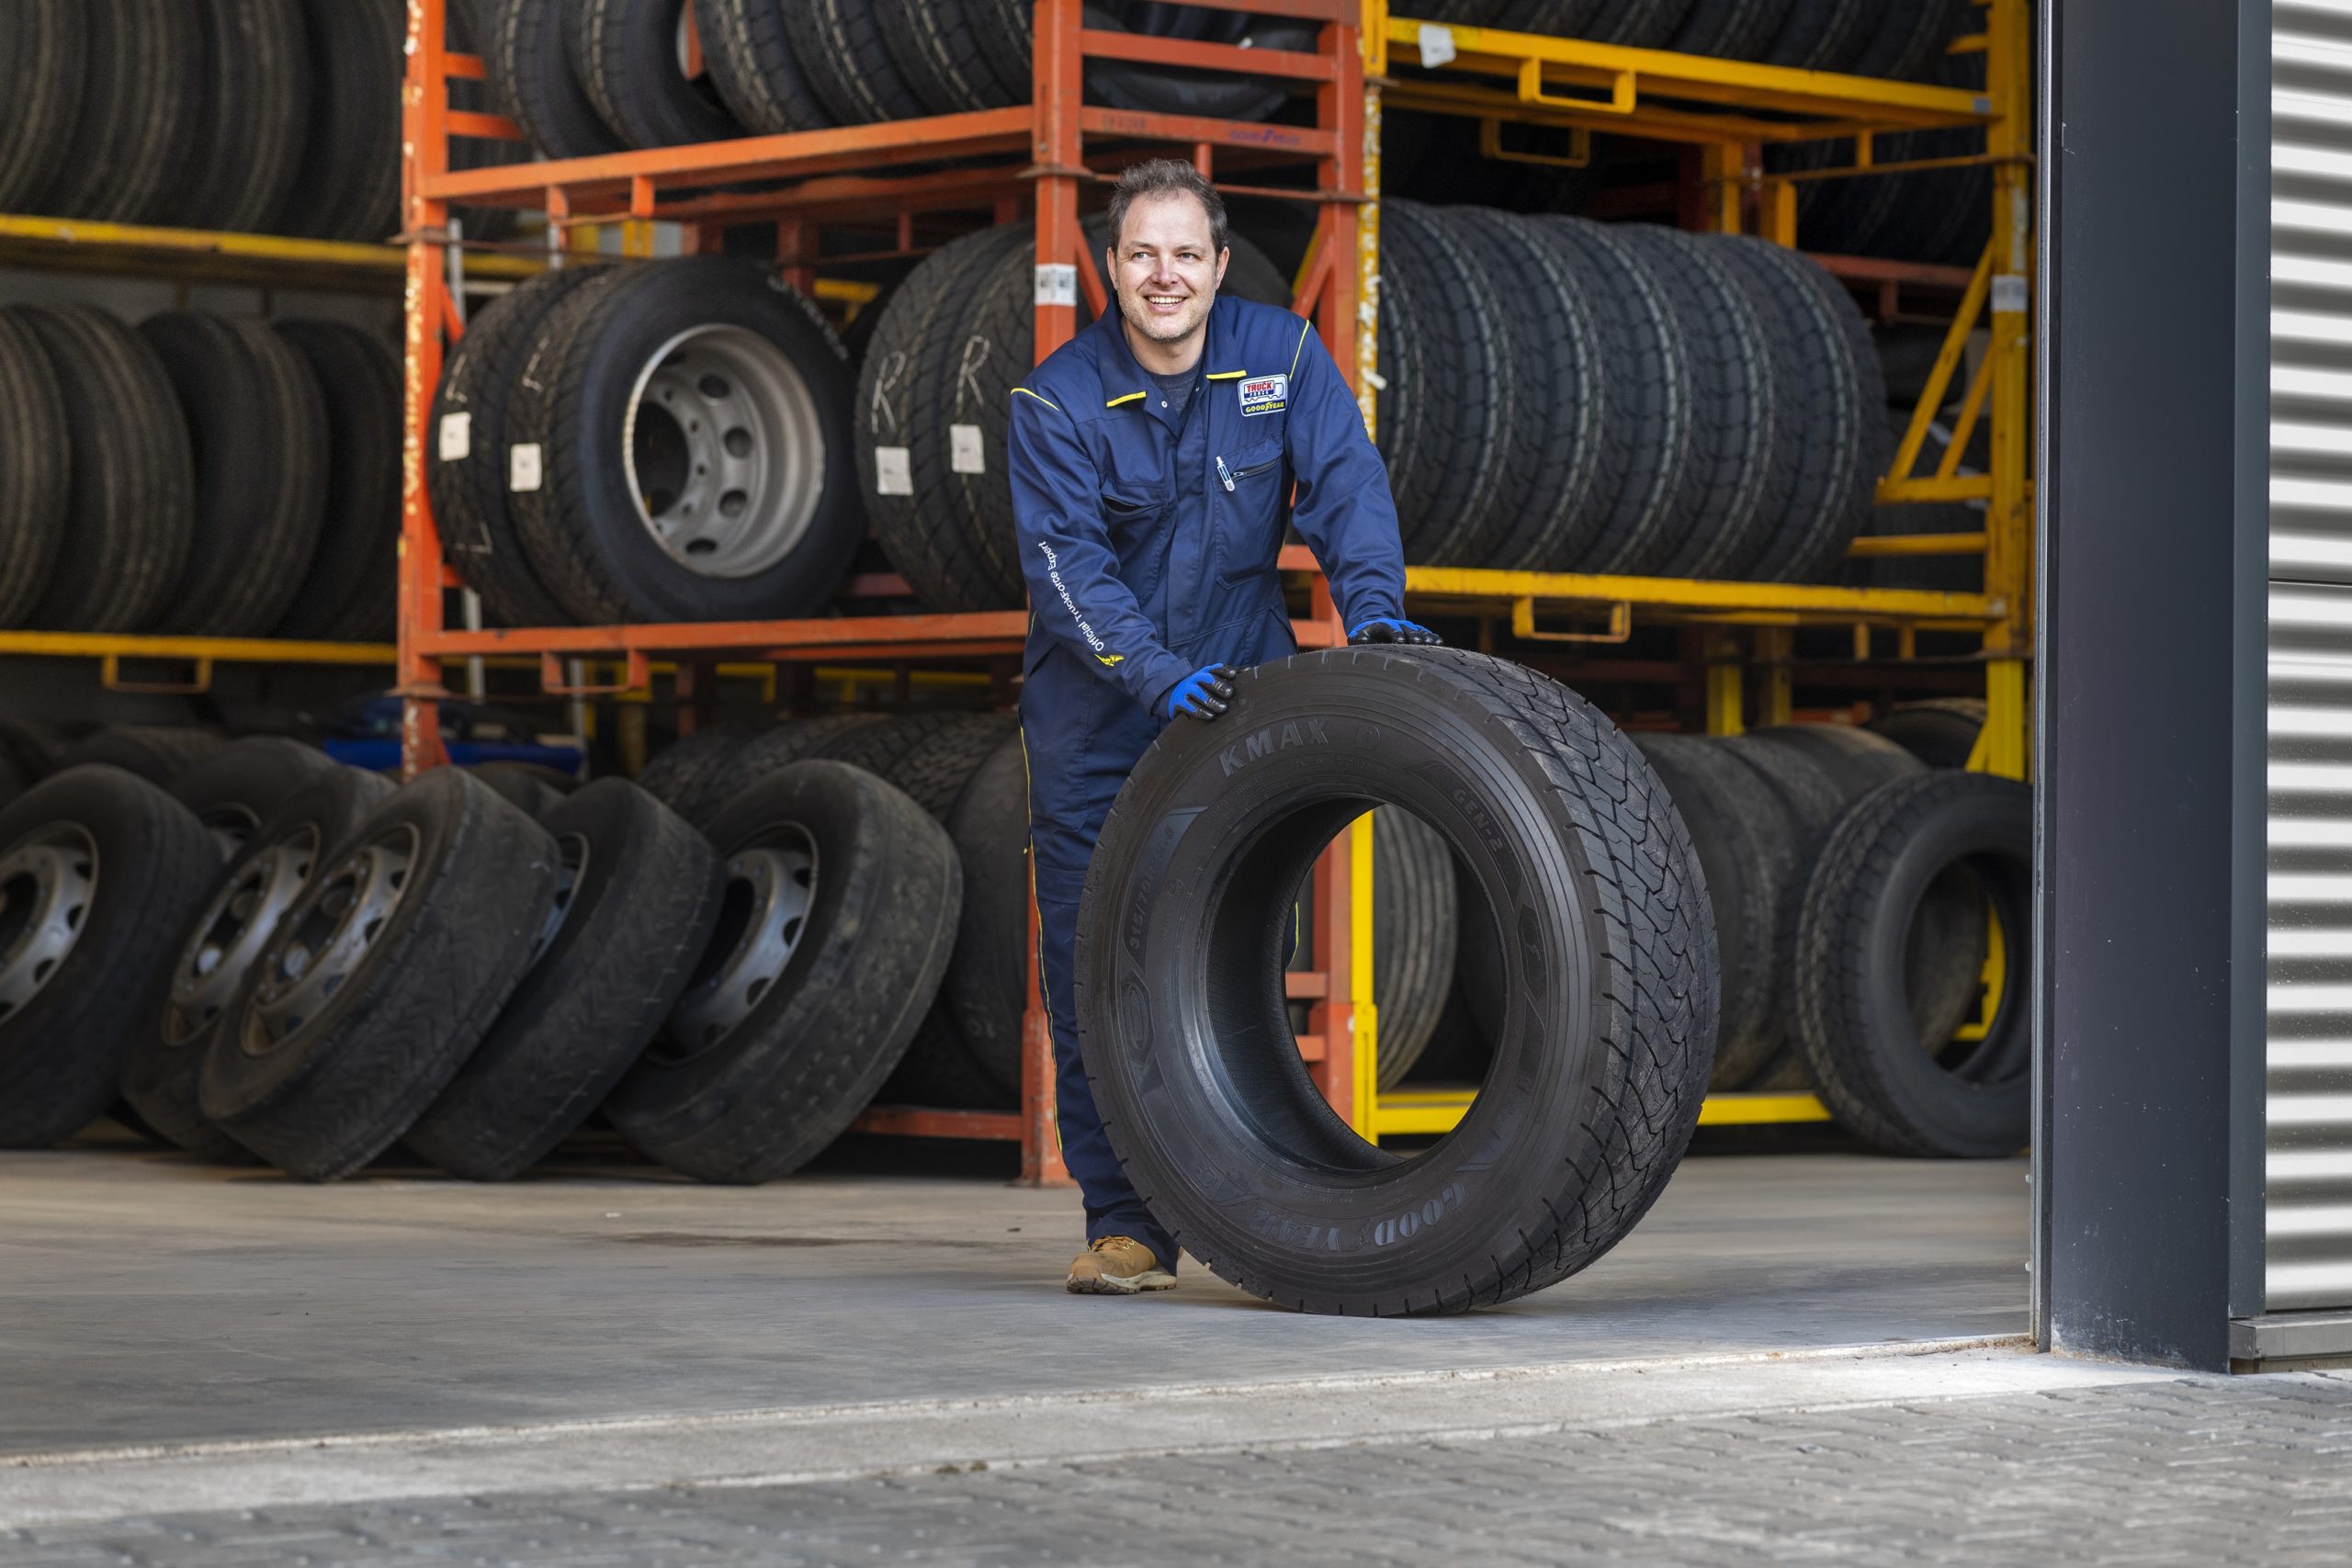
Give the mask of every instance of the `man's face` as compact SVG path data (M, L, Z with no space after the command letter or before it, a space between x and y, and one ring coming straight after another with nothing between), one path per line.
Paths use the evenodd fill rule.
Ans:
M1197 197L1181 191L1141 197L1130 207L1110 258L1120 309L1127 324L1140 335L1163 344L1180 344L1200 331L1223 277L1229 253L1213 249L1209 217Z

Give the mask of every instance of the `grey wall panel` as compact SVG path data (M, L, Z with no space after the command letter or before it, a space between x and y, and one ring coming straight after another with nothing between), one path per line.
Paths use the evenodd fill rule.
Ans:
M2271 352L2271 575L2277 579L2352 583L2352 14L2340 3L2276 0L2273 9L2271 114L2272 242L2269 338Z
M2352 1304L2352 588L2274 584L2269 596L2267 909L2265 1006L2267 1030L2265 1310L2277 1312Z
M2264 1311L2273 1313L2352 1306L2352 588L2325 585L2352 583L2352 7L2313 0L2276 0L2272 10L2270 117L2269 501L2266 888Z
M2259 932L2261 596L2265 539L2260 314L2249 344L2240 312L2261 283L2267 134L2248 143L2247 80L2267 83L2268 12L2220 4L2152 6L2056 0L2046 141L2048 422L2040 498L2043 633L2039 649L2043 1107L2035 1147L2043 1226L2039 1323L2059 1349L2206 1367L2227 1365L2234 1233L2233 1135L2239 1108L2235 1009L2260 969L2256 947L2242 983L2233 964L2244 900ZM2250 783L2241 783L2233 729L2244 716ZM2243 1099L2252 1146L2261 1139L2259 1094ZM2258 1079L2258 1018L2247 1034Z

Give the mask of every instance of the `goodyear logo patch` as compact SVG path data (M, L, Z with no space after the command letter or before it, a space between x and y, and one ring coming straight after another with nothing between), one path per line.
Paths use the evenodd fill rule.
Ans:
M1242 415L1249 416L1278 412L1286 407L1288 384L1286 373L1246 378L1238 383Z

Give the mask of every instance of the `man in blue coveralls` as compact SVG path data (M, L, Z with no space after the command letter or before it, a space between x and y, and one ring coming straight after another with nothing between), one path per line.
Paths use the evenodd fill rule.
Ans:
M1073 945L1081 890L1102 821L1132 767L1166 725L1180 716L1210 722L1227 709L1237 670L1295 652L1275 562L1288 525L1295 525L1326 571L1353 642L1436 643L1436 635L1402 618L1403 568L1398 526L1385 472L1346 383L1308 322L1284 310L1216 296L1229 256L1223 201L1191 164L1159 159L1131 167L1119 181L1109 211L1114 242L1107 257L1118 305L1047 359L1011 397L1008 463L1020 549L1034 609L1020 707L1029 767L1033 854L1063 1156L1084 1196L1089 1246L1067 1276L1071 1292L1125 1294L1173 1287L1177 1245L1146 1211L1108 1144L1080 1062L1072 994Z

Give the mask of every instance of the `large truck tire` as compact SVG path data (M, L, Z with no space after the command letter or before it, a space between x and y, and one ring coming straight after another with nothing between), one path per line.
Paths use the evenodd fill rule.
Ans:
M556 904L536 942L534 960L487 1033L432 1105L402 1136L406 1148L452 1175L477 1180L504 1180L529 1168L594 1111L661 1027L701 959L718 922L725 882L717 853L696 830L647 793L624 779L605 779L560 798L537 820L556 842L562 867Z
M327 443L324 518L308 571L273 635L282 637L391 641L395 632L398 555L401 518L402 369L399 355L381 336L346 322L295 319L273 323L274 332L307 361L322 393Z
M136 632L150 629L168 608L169 597L187 563L193 539L194 465L188 433L165 367L143 338L111 316L90 307L15 307L14 318L32 330L47 356L67 418L70 463L65 537L32 622L42 628L90 632Z
M1505 329L1506 307L1442 209L1393 200L1382 206L1384 288L1393 277L1397 291L1382 313L1380 360L1385 367L1377 443L1389 459L1406 558L1415 563L1485 566L1498 562L1467 559L1460 553L1466 538L1486 529L1485 519L1500 496L1507 412L1498 392L1508 383L1504 362L1515 352Z
M884 36L887 17L868 0L794 0L785 8L785 26L797 62L833 118L841 124L858 124L922 117L927 108L897 62Z
M1009 1086L987 1067L961 1033L945 976L898 1069L878 1094L882 1102L959 1109L1013 1109L1017 1103L1017 1082ZM956 806L980 768L1018 728L1011 715L965 713L943 716L922 727L910 743L899 747L876 771L948 829ZM858 743L884 735L889 727L865 729L826 754L862 766ZM975 868L963 862L959 848L965 905L976 897ZM959 908L958 945L950 948L950 975L960 953L961 912Z
M549 314L571 295L610 270L594 265L569 266L531 277L481 310L445 364L432 410L426 447L428 489L439 531L450 561L498 624L510 626L560 626L571 618L540 581L526 555L509 498L512 471L506 432L512 389Z
M47 216L130 223L154 223L166 218L186 169L188 126L198 102L203 44L199 9L180 0L76 0L84 14L87 42L82 75L67 91L74 109L74 126L45 197Z
M326 506L328 429L323 393L306 358L266 325L194 311L172 311L151 317L137 329L166 370L189 434L194 465L194 533L187 563L156 628L160 634L251 637L267 635L290 609L318 548Z
M575 70L574 36L584 11L578 0L491 0L483 22L485 74L493 98L515 120L532 145L545 157L560 160L623 152L628 145L605 121Z
M688 0L582 0L571 39L574 73L608 127L629 146L641 149L706 142L740 137L744 132L727 109L707 72L698 79L685 74L684 28Z
M1724 563L1749 552L1769 489L1771 467L1768 457L1775 437L1764 332L1743 289L1710 244L1662 226L1617 225L1616 235L1648 268L1663 288L1688 357L1693 420L1689 452L1679 472L1668 523L1635 570L1678 578L1719 575Z
M1592 300L1609 400L1604 438L1625 456L1616 490L1593 493L1577 531L1544 542L1539 553L1498 564L1536 570L1608 572L1633 570L1658 548L1658 540L1679 537L1674 513L1681 491L1696 414L1690 362L1666 288L1636 248L1620 238L1611 225L1555 214L1536 220L1540 231L1562 254L1570 271Z
M1030 823L1024 741L1017 732L1003 741L979 764L945 819L964 873L964 901L942 997L967 1049L1002 1094L1021 1093L1023 1030L1030 980Z
M694 0L698 31L713 83L737 120L755 134L773 134L825 128L835 120L798 62L787 32L786 17L794 0Z
M654 757L636 780L639 785L690 822L707 819L707 813L698 807L703 794L734 752L760 732L750 726L729 724L699 729L679 738Z
M1780 926L1782 909L1802 893L1794 845L1778 819L1781 808L1767 784L1713 739L1676 735L1643 735L1638 744L1680 810L1704 872L1723 976L1721 1012L1710 1091L1745 1089L1772 1060L1786 1040L1787 972Z
M313 87L300 166L280 215L279 226L287 232L322 239L370 243L387 241L400 227L402 130L400 104L408 11L401 0L302 0Z
M1624 1236L1662 1190L1689 1141L1706 1089L1719 979L1702 873L1679 815L1633 743L1574 694L1524 669L1460 650L1348 649L1292 657L1244 673L1231 711L1213 724L1172 726L1137 764L1102 829L1078 921L1076 1002L1085 1068L1110 1141L1146 1204L1185 1248L1236 1286L1300 1310L1355 1315L1448 1312L1510 1300L1577 1273ZM1494 1071L1510 1091L1480 1095L1453 1135L1409 1157L1367 1144L1329 1110L1294 1049L1284 998L1282 937L1298 881L1332 835L1364 810L1373 793L1436 827L1468 868L1484 917L1504 931L1505 1012Z
M1892 782L1858 802L1833 829L1807 888L1799 937L1796 1011L1799 1039L1821 1096L1845 1129L1883 1152L1929 1157L1996 1157L2017 1152L2030 1137L2031 1008L2026 976L2032 907L2031 791L2022 783L1982 774L1937 773ZM2001 941L2007 974L1983 1036L1959 1039L1918 1018L1919 998L1911 982L1921 921L1939 897L1991 905L1988 931Z
M171 197L167 220L187 227L239 231L267 231L280 217L290 196L310 132L312 81L300 0L202 0L200 111L191 121L185 173Z
M345 839L395 791L391 781L362 770L334 766L311 776L281 803L210 886L199 912L187 925L169 970L167 995L148 1026L133 1035L123 1061L120 1087L124 1098L157 1136L199 1157L221 1163L244 1163L254 1158L244 1146L209 1122L199 1107L200 1069L214 1035L234 1021L233 1002L283 917Z
M1785 19L1792 0L1695 0L1668 46L1673 51L1743 60L1758 59L1768 49Z
M42 602L66 536L71 475L68 414L47 355L28 322L14 312L0 309L0 449L10 456L0 468L0 629L24 626Z
M901 73L918 97L935 114L978 111L1026 102L1034 88L1026 71L1014 77L1001 76L982 40L987 7L998 0L876 0L885 39Z
M508 398L509 503L528 559L554 599L582 623L760 620L811 615L829 603L865 531L852 453L853 380L845 353L811 302L753 264L710 256L616 269L572 292L548 315Z
M295 739L259 735L229 741L177 772L166 785L174 797L194 813L220 845L224 863L235 859L263 825L296 794L322 774L346 771L323 751Z
M829 715L785 722L746 740L731 751L688 804L693 808L681 813L706 830L737 796L793 763L818 757L838 739L860 728L888 723L888 716L875 712Z
M1279 78L1161 66L1119 60L1098 59L1088 62L1084 77L1089 93L1113 107L1129 111L1255 121L1271 116L1289 99L1292 90ZM1148 0L1102 0L1085 7L1086 27L1280 51L1313 52L1317 28L1312 21L1198 8Z
M1734 235L1708 241L1742 283L1765 330L1773 365L1775 432L1801 432L1803 438L1786 443L1798 454L1793 484L1780 513L1750 558L1731 564L1736 574L1762 581L1822 581L1838 567L1849 542L1867 528L1886 452L1883 374L1863 318L1845 290L1808 259L1763 240Z
M9 12L5 27L6 48L0 48L0 101L12 107L0 124L0 212L40 213L51 211L50 196L66 168L66 148L74 136L88 49L88 0L23 0Z
M153 1018L166 986L171 955L220 864L214 840L192 814L153 784L117 769L91 765L63 771L0 810L0 896L10 914L0 932L0 1148L42 1147L68 1136L111 1106L126 1050Z
M1487 506L1425 547L1437 563L1474 566L1522 557L1536 558L1594 502L1598 477L1606 474L1613 486L1620 468L1604 462L1603 432L1611 385L1605 379L1600 327L1558 251L1536 225L1511 214L1466 208L1449 209L1457 239L1484 277L1489 299L1516 301L1517 326L1500 363L1505 378L1495 390L1503 405L1504 429L1497 457L1502 480Z
M384 1151L426 1110L472 1052L526 969L559 886L559 852L547 830L459 769L442 767L401 788L352 833L285 914L232 1004L233 1019L211 1042L200 1071L199 1105L205 1116L254 1153L298 1179L322 1181L351 1174Z
M948 835L907 796L872 775L842 763L812 760L786 769L734 800L706 833L727 864L728 887L718 932L663 1032L605 1101L606 1115L643 1152L682 1174L710 1182L767 1181L798 1168L842 1134L897 1067L940 984L948 958L961 892L960 874Z
M1902 705L1871 721L1868 730L1903 747L1930 768L1960 770L1966 767L1987 718L1987 707L1984 698L1955 697L1924 700Z
M96 729L65 748L56 762L60 770L85 765L103 764L117 767L168 790L186 772L218 753L229 742L217 732L191 726L112 725Z

